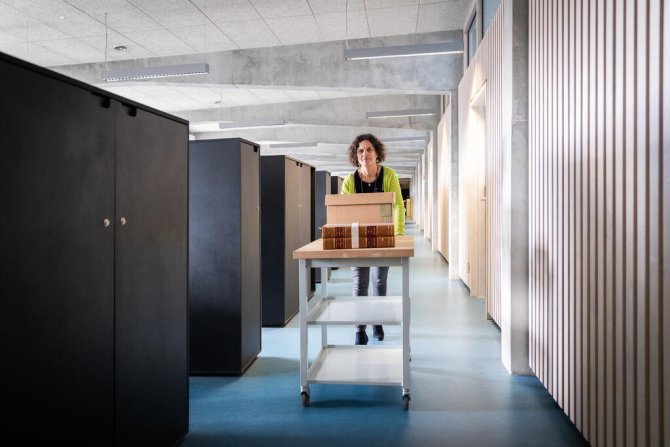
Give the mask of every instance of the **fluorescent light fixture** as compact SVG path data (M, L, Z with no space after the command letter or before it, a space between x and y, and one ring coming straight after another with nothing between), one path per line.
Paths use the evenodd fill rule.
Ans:
M102 80L107 82L140 79L149 79L176 76L199 75L209 73L209 67L207 63L190 64L165 66L146 67L119 69L104 70L102 74Z
M397 138L393 138L381 139L381 141L385 143L406 142L410 142L414 141L419 142L426 142L426 137L399 137Z
M398 117L427 116L436 115L436 111L432 109L415 109L413 110L401 110L389 111L367 112L366 117L370 119L394 118Z
M253 128L258 127L269 127L273 126L286 125L285 120L282 119L278 120L272 120L268 119L268 120L241 121L231 122L219 122L219 128L222 129Z
M271 148L289 148L310 147L315 147L319 144L316 142L309 142L301 143L295 142L297 143L277 143L269 144L270 149Z
M396 46L383 47L361 48L352 49L348 48L344 48L344 58L347 60L358 60L384 58L434 55L463 53L463 41L455 42L443 42Z

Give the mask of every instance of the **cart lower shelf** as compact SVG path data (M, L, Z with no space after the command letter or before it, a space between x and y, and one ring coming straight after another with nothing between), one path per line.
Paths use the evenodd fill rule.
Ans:
M382 385L402 385L403 366L403 352L401 347L353 346L328 346L321 351L309 369L308 376L308 383L341 384Z

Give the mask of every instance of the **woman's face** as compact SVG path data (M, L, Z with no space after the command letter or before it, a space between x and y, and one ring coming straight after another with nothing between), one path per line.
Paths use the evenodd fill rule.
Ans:
M377 155L374 146L369 140L364 140L359 143L357 150L357 155L358 161L360 165L368 165L376 162Z

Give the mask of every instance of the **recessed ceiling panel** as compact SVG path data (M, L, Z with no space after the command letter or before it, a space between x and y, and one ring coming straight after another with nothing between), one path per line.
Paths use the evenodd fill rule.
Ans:
M176 35L164 29L141 32L127 33L128 37L139 44L146 49L157 56L164 56L194 53L195 49L187 44Z
M423 33L427 32L440 31L447 29L461 29L464 19L463 6L458 0L454 2L445 2L426 4L422 4L419 9L419 13L418 32Z
M288 17L308 15L312 14L309 6L306 0L284 0L280 1L272 0L249 0L255 7L262 17L266 19L273 18Z
M368 20L370 31L372 37L409 34L414 34L416 31L416 19L418 5L408 6L393 8L380 9L372 11L368 11Z
M255 20L235 22L225 23L217 23L224 33L240 48L251 48L277 46L281 44L279 41L268 27L265 22L260 20Z
M266 19L268 25L283 44L286 45L323 41L322 35L315 19L312 15L283 18Z

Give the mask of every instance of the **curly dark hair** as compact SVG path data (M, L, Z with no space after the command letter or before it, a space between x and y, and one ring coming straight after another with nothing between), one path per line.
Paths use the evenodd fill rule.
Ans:
M386 149L383 143L375 136L371 134L361 134L355 138L349 147L348 151L349 159L353 166L357 167L359 166L358 162L357 153L358 147L361 142L366 140L370 142L373 146L375 150L377 157L377 163L381 162L385 160L386 153Z

